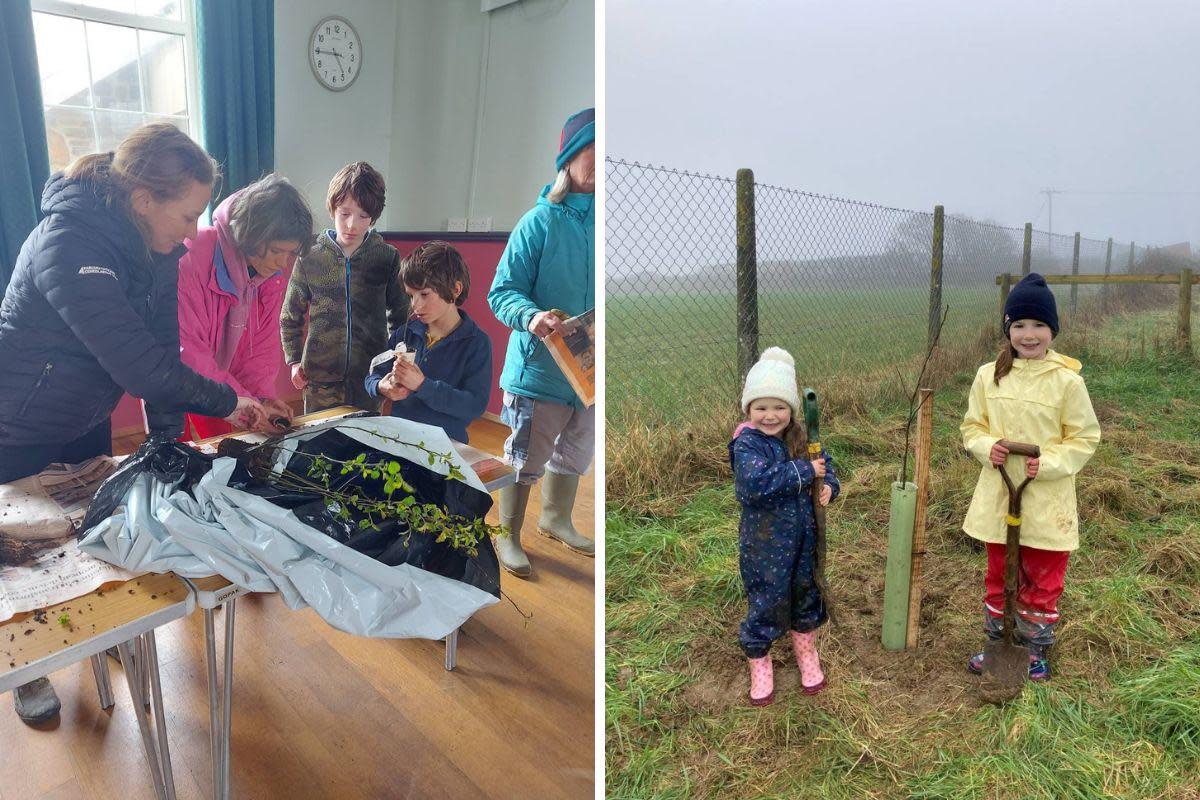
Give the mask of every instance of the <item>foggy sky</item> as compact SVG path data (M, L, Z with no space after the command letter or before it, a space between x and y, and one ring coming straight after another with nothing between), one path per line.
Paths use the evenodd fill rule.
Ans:
M920 211L942 203L948 211L1019 227L1028 220L1043 232L1050 223L1043 188L1064 190L1053 198L1053 232L1160 245L1187 240L1200 246L1200 2L1185 0L1034 2L1030 0L877 1L740 0L606 0L606 139L608 156L731 177L739 167L752 167L757 181ZM1191 191L1186 197L1128 194L1144 192Z

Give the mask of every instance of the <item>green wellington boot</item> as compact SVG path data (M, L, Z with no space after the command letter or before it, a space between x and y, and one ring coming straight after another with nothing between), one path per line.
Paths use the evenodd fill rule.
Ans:
M595 556L595 544L593 540L583 536L573 526L571 517L580 478L576 475L566 475L545 471L542 483L542 510L538 525L538 532L561 542L573 551L588 556Z
M499 522L511 532L506 536L498 536L493 539L499 562L509 573L521 578L528 578L531 573L531 567L527 556L521 546L520 535L531 489L530 485L517 484L500 490L499 505Z

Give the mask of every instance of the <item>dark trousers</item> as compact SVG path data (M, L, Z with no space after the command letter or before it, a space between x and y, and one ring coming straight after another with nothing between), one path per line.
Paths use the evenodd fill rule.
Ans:
M52 462L79 463L101 454L112 455L111 421L107 419L77 439L64 444L19 446L0 446L0 483L7 483L39 472Z
M743 531L739 541L739 566L747 597L748 610L739 630L739 643L747 658L758 658L767 654L772 643L790 630L804 633L815 629L826 621L827 613L814 577L816 554L815 530L806 524L799 530L789 525L773 532L766 523L757 530Z

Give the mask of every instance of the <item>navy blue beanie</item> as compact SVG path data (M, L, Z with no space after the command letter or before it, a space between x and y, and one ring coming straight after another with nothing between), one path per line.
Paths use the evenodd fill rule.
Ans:
M1015 321L1023 319L1031 319L1043 322L1049 326L1055 336L1059 333L1059 322L1055 299L1043 276L1037 273L1029 273L1012 288L1006 300L1004 310L1004 332L1007 337L1011 324Z
M561 171L579 151L595 140L595 108L587 108L569 117L564 125L560 139L560 148L555 163L557 171Z

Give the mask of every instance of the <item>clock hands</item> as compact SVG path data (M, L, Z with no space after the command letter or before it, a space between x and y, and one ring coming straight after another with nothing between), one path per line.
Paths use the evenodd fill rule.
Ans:
M315 48L315 53L323 55L331 55L337 59L344 79L345 76L345 67L342 61L342 54L335 49L329 50L323 50L320 48Z

